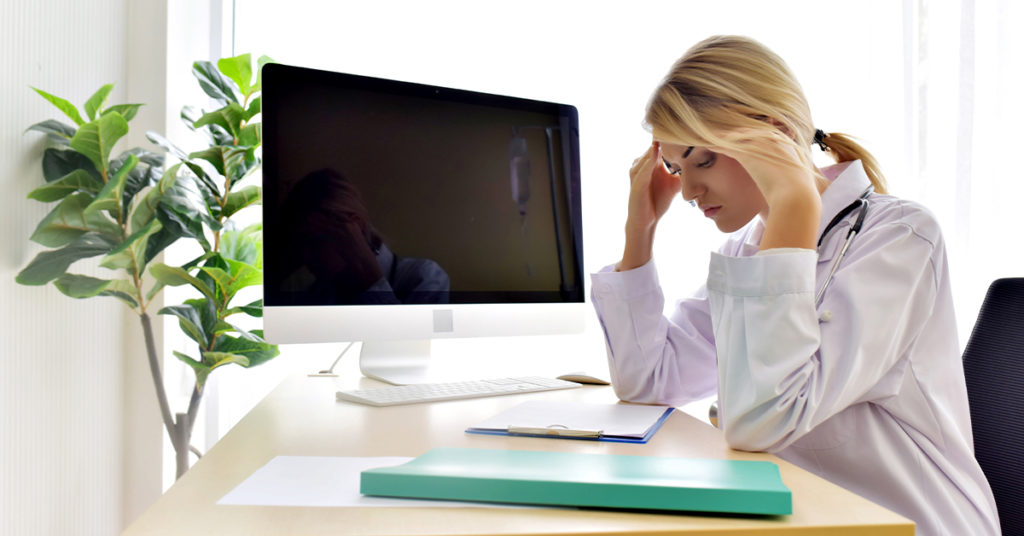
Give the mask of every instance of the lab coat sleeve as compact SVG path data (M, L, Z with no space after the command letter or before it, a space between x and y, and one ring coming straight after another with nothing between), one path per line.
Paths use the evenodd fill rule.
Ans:
M611 267L592 275L592 300L605 335L612 384L619 398L630 402L680 405L712 395L717 388L716 360L706 293L702 288L693 296L679 302L671 318L664 316L664 297L660 287L654 262L650 261L644 266L624 272L613 272Z
M866 401L879 401L895 394L900 382L901 358L925 324L936 297L936 277L933 257L934 243L904 223L895 221L858 236L837 271L819 310L814 303L816 280L817 256L812 250L751 257L731 257L713 253L707 286L719 362L719 422L731 447L743 450L775 452L787 447L820 424L851 405ZM829 320L819 322L819 313Z

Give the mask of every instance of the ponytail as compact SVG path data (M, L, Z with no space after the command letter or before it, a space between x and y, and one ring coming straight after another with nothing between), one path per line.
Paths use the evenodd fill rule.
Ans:
M841 163L856 160L861 160L864 169L874 187L875 191L879 193L887 193L887 182L881 171L878 161L863 147L850 136L842 133L829 133L821 138L820 142L837 163Z

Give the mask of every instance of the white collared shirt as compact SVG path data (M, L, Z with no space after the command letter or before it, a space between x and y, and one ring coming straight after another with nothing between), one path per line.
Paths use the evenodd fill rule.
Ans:
M888 195L872 194L861 233L854 238L821 302L815 307L814 294L823 285L854 217L849 215L825 239L818 250L773 251L772 255L756 255L764 225L759 218L730 236L718 253L712 253L707 283L691 297L680 301L669 319L663 315L664 300L653 261L635 270L614 273L610 267L592 276L592 299L607 337L609 365L617 395L625 401L678 405L719 394L719 424L729 445L740 450L768 451L913 520L920 535L999 535L995 503L989 485L974 457L968 402L956 331L944 244L937 221L922 206ZM860 162L856 161L822 170L835 179L822 196L821 232L830 219L871 185Z

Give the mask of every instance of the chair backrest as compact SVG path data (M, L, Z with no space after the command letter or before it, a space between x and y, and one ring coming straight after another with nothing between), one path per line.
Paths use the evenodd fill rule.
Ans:
M972 420L975 455L991 485L997 505L1004 536L1024 534L1024 278L1008 278L994 281L989 288L964 353L963 362Z

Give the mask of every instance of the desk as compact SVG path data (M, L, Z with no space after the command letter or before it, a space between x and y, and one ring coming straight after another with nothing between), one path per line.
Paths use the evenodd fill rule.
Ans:
M611 387L588 386L569 390L382 408L335 402L334 392L342 386L370 386L378 383L367 379L338 380L297 375L287 378L227 434L123 534L128 535L290 535L595 534L609 535L670 534L829 534L913 535L913 525L908 520L769 454L740 452L729 449L718 430L682 412L675 411L647 445L465 434L464 428L524 400L541 397L592 402L616 402ZM569 451L593 453L768 460L778 463L783 480L793 493L793 515L770 519L546 508L331 508L219 506L215 502L275 456L416 456L439 446Z

